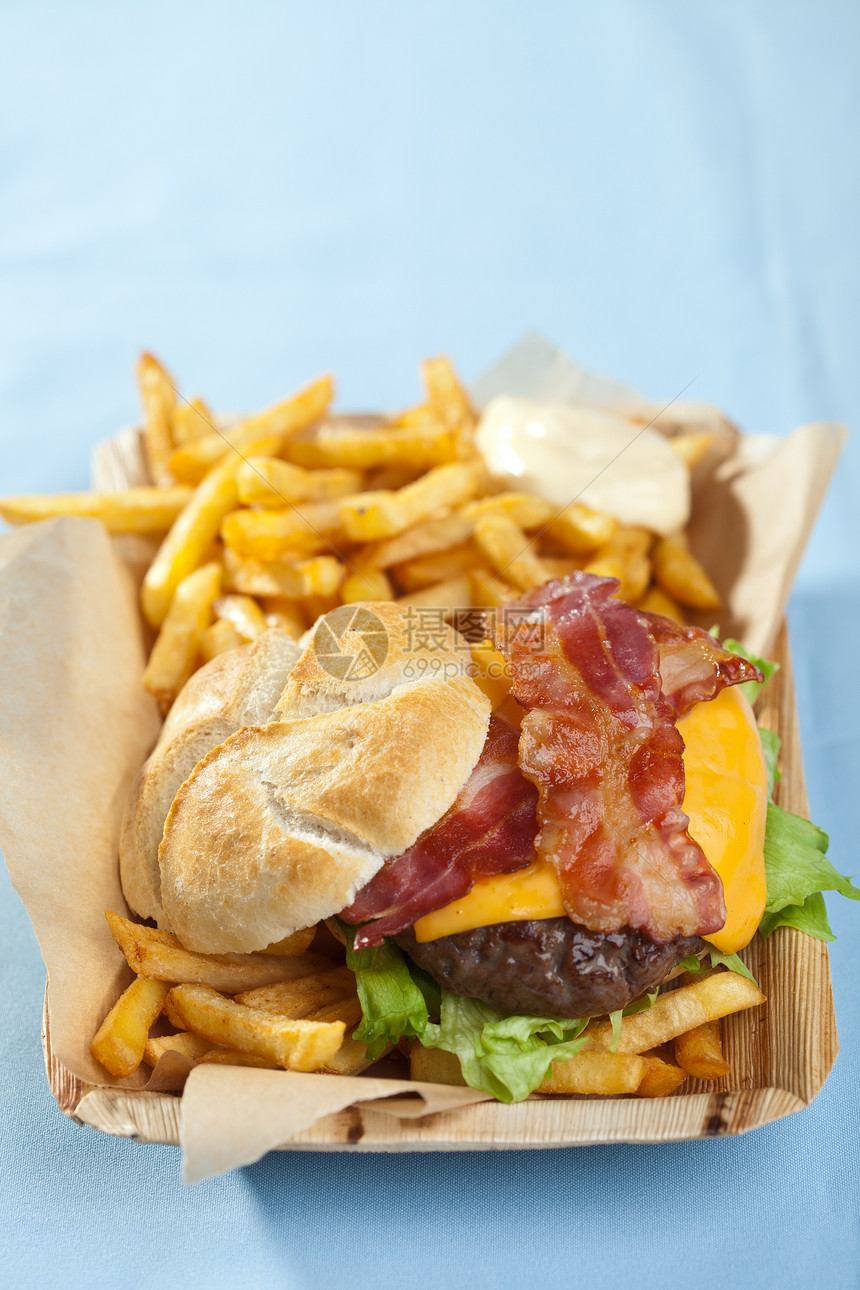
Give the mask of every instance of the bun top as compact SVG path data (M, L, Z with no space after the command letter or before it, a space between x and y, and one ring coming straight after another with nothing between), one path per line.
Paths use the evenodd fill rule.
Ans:
M158 852L168 811L179 787L206 754L244 726L268 722L301 650L285 632L270 629L249 645L218 655L194 674L180 692L163 725L155 749L137 776L127 805L120 842L120 874L125 897L131 908L140 916L155 919L161 928L170 929L162 905Z
M259 646L219 656L191 679L171 712L158 745L134 789L124 834L123 887L137 913L146 898L160 926L171 928L189 948L212 953L253 951L343 909L389 857L406 849L450 807L480 756L489 723L490 703L466 673L468 646L447 624L419 633L407 607L391 604L345 606L326 615L305 636L300 657L284 668L289 646ZM231 690L239 673L258 698L253 711L212 697ZM152 837L156 834L157 859L151 864ZM234 724L226 729L225 705Z

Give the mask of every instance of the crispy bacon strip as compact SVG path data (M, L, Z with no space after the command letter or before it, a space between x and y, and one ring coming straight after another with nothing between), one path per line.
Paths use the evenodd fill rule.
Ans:
M353 945L358 949L379 945L383 939L411 927L417 919L468 893L478 876L508 873L532 863L538 826L536 814L537 792L518 767L518 732L495 715L491 717L487 739L477 765L449 811L407 851L388 861L339 917L350 923L368 923L357 931Z
M640 616L645 619L658 647L662 692L672 708L676 718L687 712L698 702L713 699L723 688L751 680L760 682L764 679L759 669L749 661L724 649L716 639L698 627L680 625L660 615L644 613Z
M722 883L687 830L688 820L681 808L684 796L683 741L675 726L673 708L661 693L657 646L646 616L613 596L619 582L576 572L562 581L551 582L507 606L498 644L510 660L515 698L527 709L520 742L520 767L538 789L539 850L556 865L568 916L592 930L610 932L626 926L642 930L657 944L681 935L708 934L725 924Z

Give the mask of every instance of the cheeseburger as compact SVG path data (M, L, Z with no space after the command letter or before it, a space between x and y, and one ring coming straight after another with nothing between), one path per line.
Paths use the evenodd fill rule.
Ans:
M427 631L406 607L390 603L343 607L323 617L299 644L272 629L250 646L218 656L193 676L175 703L134 789L123 831L120 870L132 909L176 934L189 949L215 953L254 951L333 915L355 958L396 944L418 977L504 1014L576 1020L615 1012L652 990L707 944L728 955L749 943L766 904L763 853L767 805L767 772L752 709L736 684L762 678L757 668L702 631L637 609L615 598L617 581L576 572L509 603L493 628L505 685L484 688L475 681L468 642L443 620Z

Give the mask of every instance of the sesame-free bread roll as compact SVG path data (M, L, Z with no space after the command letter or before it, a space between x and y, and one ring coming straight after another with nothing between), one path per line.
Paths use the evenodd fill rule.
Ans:
M270 629L249 645L220 654L192 675L178 696L163 724L156 747L142 768L131 791L120 839L120 874L126 901L138 916L155 919L161 928L170 929L161 902L158 853L166 817L178 788L207 753L243 727L268 722L301 650L285 632Z
M213 953L255 950L342 910L389 857L401 853L448 810L477 761L488 731L489 702L470 678L466 675L401 684L384 698L312 717L244 729L210 752L178 791L167 820L160 855L163 905L173 929L187 947Z
M122 836L121 873L127 900L136 912L175 932L188 948L210 953L253 951L342 910L388 858L406 849L448 810L477 762L488 730L490 703L468 675L469 645L440 618L436 624L397 604L358 604L330 611L296 645L283 633L270 631L249 647L220 655L190 678L170 712L157 745L133 789Z

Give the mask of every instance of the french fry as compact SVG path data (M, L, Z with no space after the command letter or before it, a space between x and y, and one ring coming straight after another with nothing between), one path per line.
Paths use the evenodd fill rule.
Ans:
M173 987L169 995L171 1013L181 1019L185 1027L220 1045L266 1058L288 1070L313 1071L333 1057L340 1047L345 1029L343 1021L323 1022L289 1019L235 1002L205 985L182 984Z
M437 422L416 425L398 426L323 425L313 438L294 439L285 446L284 454L290 462L308 468L344 468L361 470L375 467L401 465L413 468L426 469L456 459L456 435L446 426Z
M246 643L239 635L232 623L225 619L218 619L207 627L200 635L200 652L203 659L208 662L213 658L220 654L240 647Z
M486 514L477 520L475 526L475 539L480 549L497 571L508 579L522 592L544 584L547 580L547 574L533 546L521 528L509 516L502 514Z
M212 434L216 427L216 421L214 415L202 398L196 397L189 401L180 400L174 410L172 419L173 441L178 447Z
M148 353L143 353L137 363L136 370L139 392L144 415L143 434L145 454L153 482L159 487L173 482L169 464L173 449L172 420L177 403L174 382L156 357Z
M616 522L614 518L602 513L595 511L579 502L573 502L551 520L546 531L563 547L573 555L586 555L596 551L611 541L616 529Z
M305 624L299 605L294 601L282 596L263 596L260 603L266 618L267 626L281 629L297 640L302 636L305 630Z
M213 562L195 570L178 585L167 614L153 648L142 678L143 685L158 701L164 710L168 708L190 675L201 644L202 635L211 620L213 602L220 591L221 566Z
M633 526L618 525L612 539L584 566L586 571L600 576L617 577L621 584L617 594L620 598L629 602L636 602L642 597L651 580L651 565L648 555L653 539L646 529Z
M416 558L404 562L393 567L393 574L403 591L408 593L468 572L486 564L473 542L466 542L445 550Z
M108 910L106 917L115 940L132 970L142 977L173 983L181 982L202 984L232 994L311 974L327 967L325 960L300 952L295 956L255 954L243 955L207 955L184 949L175 936L130 921Z
M541 554L540 558L548 579L561 579L578 570L584 568L584 564L582 560L574 556L562 557Z
M441 608L447 611L455 609L465 609L471 606L471 588L469 578L464 575L431 586L399 598L397 603L419 607Z
M256 455L275 455L291 436L311 425L324 415L334 396L334 383L330 376L319 378L290 397L259 414L224 432L214 432L186 443L174 451L170 459L170 469L177 481L196 484L229 455L238 461Z
M648 612L664 616L681 625L685 622L684 615L678 603L658 586L652 585L638 603L638 608Z
M220 1047L207 1049L197 1060L198 1064L214 1064L260 1068L265 1069L282 1069L279 1063L257 1054L248 1052L241 1052L227 1048ZM208 1044L208 1040L200 1040L204 1045Z
M337 965L297 979L283 981L236 994L238 1001L270 1011L291 1015L288 1010L294 1006L301 1006L321 993L333 990L341 997L355 992L355 976L345 965ZM323 1002L331 1002L332 998L325 998Z
M167 534L144 577L141 592L141 602L144 614L151 626L158 627L164 621L175 591L180 582L202 563L211 544L217 536L224 517L235 507L237 500L235 474L239 458L233 458L216 467L195 491Z
M462 507L460 513L467 519L474 521L483 516L491 514L503 514L525 531L541 528L553 514L553 506L546 499L530 493L512 491L494 494L473 500Z
M253 641L266 630L267 625L264 613L255 600L248 596L239 594L230 594L216 598L212 607L217 618L229 622L243 641Z
M713 431L699 431L683 433L670 437L668 441L671 447L691 471L702 461L716 440L717 436Z
M680 1067L688 1074L703 1080L717 1080L729 1074L732 1069L723 1054L719 1020L711 1020L676 1037L674 1041L675 1057Z
M645 1068L641 1082L635 1092L637 1096L648 1098L670 1096L677 1090L687 1077L687 1071L651 1053L646 1053L642 1058L645 1064Z
M264 947L263 953L270 955L293 957L304 953L310 946L314 940L317 933L317 926L311 926L281 938L281 939Z
M289 982L237 994L236 1001L243 1004L280 1015L297 1018L306 1018L315 1014L320 1009L330 1004L344 1001L345 993L342 986L333 984L329 985L323 984L318 977L308 978L312 983L310 988L302 988L303 982Z
M646 1069L645 1059L638 1055L604 1052L587 1052L583 1051L563 1062L553 1063L552 1073L537 1088L536 1092L548 1094L613 1096L635 1093L639 1088Z
M437 511L458 506L473 496L480 485L481 473L477 467L464 463L450 463L432 469L413 483L395 492L380 491L360 493L339 502L341 522L347 538L352 541L375 541L389 538L429 518Z
M457 455L462 458L468 458L474 452L473 435L477 419L466 393L459 381L450 360L444 357L430 358L422 363L422 374L431 411L446 425L456 433Z
M480 569L473 569L469 575L473 605L491 608L501 606L517 596L517 591L508 583L490 573Z
M317 620L338 606L340 602L337 594L312 594L301 599L301 604L307 628L313 627Z
M700 609L718 609L721 604L719 593L701 564L689 549L686 537L681 533L658 540L653 552L654 574L657 582L664 591L682 605Z
M331 1023L342 1022L348 1029L356 1026L362 1018L362 1007L356 994L349 998L333 1001L314 1010L310 1019L321 1022Z
M278 459L254 456L242 464L237 474L239 500L246 505L259 505L270 509L300 501L336 499L359 491L362 484L361 472L346 469L308 470Z
M690 985L661 994L651 1008L623 1019L616 1051L623 1053L643 1053L709 1021L762 1004L766 999L754 983L736 972L718 972ZM586 1051L608 1051L612 1043L612 1027L608 1020L590 1024L584 1035Z
M333 596L341 585L344 575L344 566L333 556L319 556L292 560L265 562L234 557L226 547L224 557L227 583L235 591L254 596L283 597L292 600L303 600L310 597Z
M175 1052L193 1062L197 1062L210 1047L209 1041L189 1031L180 1031L175 1034L147 1039L144 1049L142 1061L153 1068L166 1052Z
M340 589L340 597L344 604L365 601L391 601L394 597L394 592L389 579L385 571L376 567L366 555L352 557L352 572L348 570Z
M100 1026L91 1044L91 1053L113 1076L123 1078L133 1073L142 1061L150 1027L161 1012L168 992L168 987L162 982L138 976L120 997Z
M378 566L385 568L462 545L472 537L476 521L484 515L504 514L525 530L537 528L552 514L552 507L548 502L531 494L510 492L473 500L452 514L429 520L379 544L374 551L373 559Z
M347 1075L357 1075L370 1067L378 1059L370 1060L367 1056L367 1045L360 1041L356 1040L347 1034L344 1038L340 1049L318 1069L324 1073ZM385 1052L391 1052L390 1046Z
M311 553L324 547L328 539L342 537L342 517L338 501L304 502L301 507L293 506L286 510L236 510L226 516L221 527L221 534L225 544L243 558L271 561Z
M0 516L8 523L17 525L65 515L99 518L111 533L159 534L168 531L191 497L190 488L175 485L170 487L137 487L114 493L94 492L14 496L0 500Z
M420 524L377 546L373 554L374 563L381 568L387 568L420 557L452 548L468 540L474 531L474 521L461 513L455 513Z
M394 463L374 468L368 469L364 478L364 487L370 491L384 490L395 491L415 481L423 472L423 468Z
M419 1044L415 1044L409 1053L410 1067L410 1077L413 1081L431 1083L465 1086L466 1082L463 1077L460 1062L456 1055L441 1049L425 1049Z

